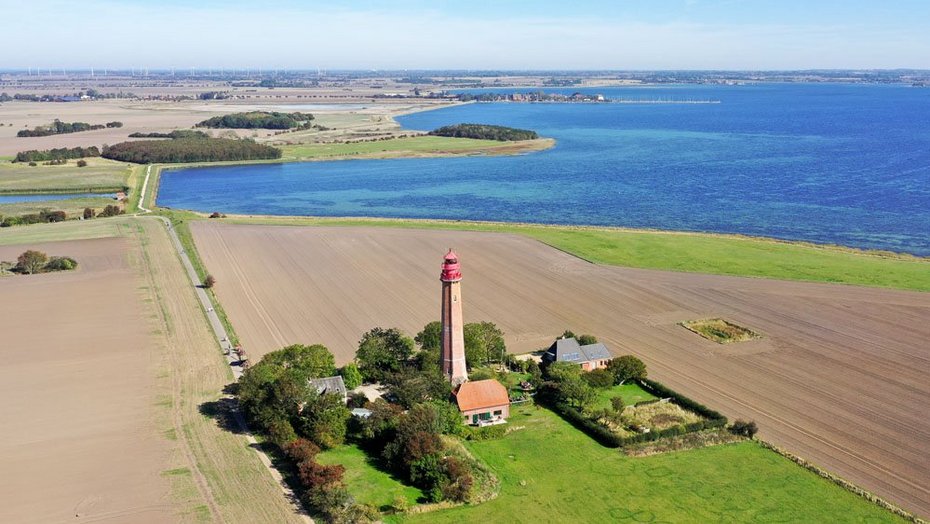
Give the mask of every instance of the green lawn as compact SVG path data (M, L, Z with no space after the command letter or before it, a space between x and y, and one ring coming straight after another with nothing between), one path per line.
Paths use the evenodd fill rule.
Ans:
M118 192L129 185L127 181L132 171L132 165L99 158L87 158L88 166L81 168L77 167L76 160L69 160L68 164L57 166L38 165L32 168L25 163L0 162L0 194L47 193Z
M589 227L553 226L485 222L299 217L230 217L227 221L270 224L387 227L419 229L462 230L515 233L530 237L594 263L640 268L781 279L826 282L925 291L930 291L930 259L889 253L856 250L848 248L784 242L769 239L738 236Z
M628 383L600 391L593 409L602 409L611 407L611 399L617 397L622 397L625 406L631 406L639 402L651 400L658 398L635 383Z
M338 448L325 451L317 455L317 460L322 464L342 464L346 469L344 479L348 490L358 503L371 504L379 508L385 508L393 504L395 497L402 496L406 498L410 506L415 505L422 496L422 492L416 488L405 485L387 473L371 465L365 452L354 445L345 445Z
M887 522L901 521L896 516L846 491L753 442L745 442L642 458L629 458L615 450L604 448L544 408L523 407L514 409L510 424L525 427L499 440L467 443L469 450L478 458L488 464L502 482L502 490L497 498L483 504L408 516L404 520L435 523L494 522L743 522Z
M504 151L524 147L520 143L431 136L418 136L379 141L332 144L307 144L280 146L286 159L306 159L343 158L381 156L410 156L473 153ZM539 142L536 147L540 149L544 142Z

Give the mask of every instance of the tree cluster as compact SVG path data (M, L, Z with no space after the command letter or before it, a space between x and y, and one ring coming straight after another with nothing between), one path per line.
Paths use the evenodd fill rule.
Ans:
M290 129L309 125L314 118L312 114L296 112L289 113L258 111L235 113L210 118L197 124L196 127L240 129Z
M611 360L606 368L597 369L585 372L578 364L571 362L556 362L548 363L543 369L543 376L545 380L541 394L559 402L563 402L576 409L583 412L588 412L598 398L598 391L610 388L631 379L642 380L646 378L647 373L645 365L640 359L631 355L625 355Z
M443 440L442 434L459 434L463 428L461 416L456 407L445 401L427 402L416 404L405 413L397 406L380 399L367 405L372 413L370 417L359 421L357 431L358 438L373 452L379 453L388 467L413 485L419 487L430 501L436 502L446 500L461 502L470 500L475 483L474 464L466 457L458 453Z
M143 141L123 142L104 148L101 156L114 160L144 164L153 163L176 163L276 159L281 157L282 153L280 149L245 139L241 140L220 138L181 138L165 141Z
M17 137L39 137L80 132L115 127L122 127L123 123L114 121L104 124L90 124L83 122L74 122L70 123L61 121L57 119L52 124L45 126L39 126L31 130L21 130L17 132Z
M27 274L33 274L45 272L64 271L75 269L78 265L77 261L70 257L62 256L55 256L49 257L46 253L35 250L27 250L18 256L16 264L12 267L11 271L16 273Z
M28 150L17 153L14 162L40 162L80 158L99 157L100 153L99 149L94 145L89 147L59 148L55 148L47 150Z
M135 132L129 135L130 138L164 138L169 139L192 138L208 138L211 136L203 131L183 129L181 130L175 130L168 133L154 132L145 133L139 132Z
M508 356L502 332L494 323L486 322L468 323L463 326L466 358L466 363L469 368L474 368L500 362L505 362ZM435 359L438 363L441 340L441 323L437 320L428 324L413 338L423 351L435 352Z
M492 140L501 141L511 141L530 140L539 138L537 133L533 131L493 125L481 124L470 124L465 123L441 127L427 133L430 135L437 136Z
M336 372L333 356L325 346L295 344L265 355L260 362L248 368L238 382L238 394L243 410L250 421L269 434L274 442L281 446L295 439L300 434L322 448L329 448L344 442L349 411L343 404L341 396L317 392L310 384L309 379L332 376Z

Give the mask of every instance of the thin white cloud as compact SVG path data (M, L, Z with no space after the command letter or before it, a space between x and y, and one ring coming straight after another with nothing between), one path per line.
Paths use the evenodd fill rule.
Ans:
M435 10L408 12L338 8L304 8L291 4L264 9L257 3L244 6L155 6L88 0L81 2L53 2L19 3L4 10L11 23L0 34L0 48L5 50L0 67L191 67L377 68L558 69L744 69L908 67L930 68L930 39L925 35L877 28L813 24L712 25L685 22L651 23L606 20L591 16L552 17L523 15L502 19L485 14L449 14ZM16 23L27 19L44 21L41 25Z

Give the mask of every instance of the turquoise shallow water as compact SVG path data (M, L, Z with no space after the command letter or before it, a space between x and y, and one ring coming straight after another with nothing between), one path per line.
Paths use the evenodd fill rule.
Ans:
M715 99L722 103L702 105L557 104L482 103L414 114L398 119L405 128L426 130L458 122L491 123L533 129L558 141L554 149L522 156L425 159L361 160L185 169L164 173L158 204L175 208L255 214L436 218L602 225L737 233L892 250L930 256L930 89L895 86L781 84L750 86L679 86L591 90L616 98Z

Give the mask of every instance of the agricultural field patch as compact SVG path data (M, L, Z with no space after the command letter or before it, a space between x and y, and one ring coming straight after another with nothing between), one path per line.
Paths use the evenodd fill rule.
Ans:
M761 338L761 335L747 328L740 326L719 318L688 321L681 323L683 327L709 340L723 344L747 341Z

